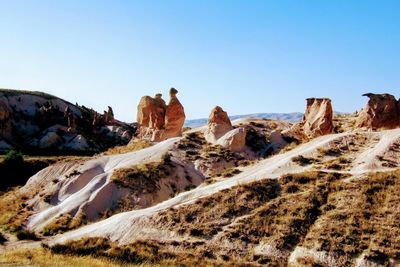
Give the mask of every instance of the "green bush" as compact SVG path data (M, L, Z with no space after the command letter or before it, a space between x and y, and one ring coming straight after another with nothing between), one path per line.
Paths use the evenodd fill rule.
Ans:
M18 165L23 164L24 161L23 156L21 153L15 150L10 150L6 153L4 161L6 165Z

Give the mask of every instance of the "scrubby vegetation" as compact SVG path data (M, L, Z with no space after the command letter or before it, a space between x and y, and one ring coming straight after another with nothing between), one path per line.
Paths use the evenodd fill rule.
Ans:
M86 216L82 213L77 214L79 215L73 217L69 214L65 214L61 215L53 221L43 228L42 233L45 236L50 236L68 231L73 230L79 227L84 224L86 220Z
M37 240L38 238L34 232L27 230L18 230L16 233L16 238L17 236L18 240Z
M139 241L129 245L119 246L116 244L105 238L85 238L78 241L73 241L66 244L53 246L49 249L56 255L66 255L86 257L89 256L94 257L97 259L108 259L115 263L130 264L144 266L208 266L212 266L212 262L205 258L194 258L192 255L183 253L173 253L165 250L165 244L155 241ZM230 266L237 266L235 264Z
M317 159L305 157L301 155L295 157L291 160L294 162L300 165L300 166L304 166L312 164L318 162L318 160Z
M115 170L112 177L112 181L118 185L122 187L131 189L134 192L139 195L140 194L153 193L158 189L158 182L164 177L166 177L172 174L172 168L173 166L171 162L170 156L166 156L159 162L155 162L144 164L136 165L129 168L124 168Z
M128 145L124 146L119 146L113 147L109 149L105 152L102 154L107 155L122 154L137 151L151 146L153 144L149 141L145 140L141 140L137 139L139 140L131 141Z
M29 208L25 202L34 195L29 195L23 194L17 189L19 188L15 188L5 193L0 196L0 211L1 209L0 218L0 227L7 231L15 233L21 230L24 223L30 214L31 212L31 208Z
M123 264L123 263L104 258L96 258L90 255L86 256L80 256L57 254L51 252L51 250L43 248L37 248L35 249L16 249L9 251L0 253L0 265L11 266L38 266L53 267L76 266L104 267L115 267L124 266L128 267L133 266L139 266L135 264ZM139 265L143 267L154 266L158 266L144 263Z

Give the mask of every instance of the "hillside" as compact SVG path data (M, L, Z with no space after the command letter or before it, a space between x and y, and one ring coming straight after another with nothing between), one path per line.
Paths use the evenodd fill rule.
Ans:
M102 258L122 263L142 264L147 263L177 266L393 266L400 264L400 215L398 191L400 187L400 148L399 101L392 96L370 94L370 101L360 113L334 115L330 98L309 98L302 120L295 124L279 120L244 118L231 122L226 112L218 106L212 110L207 125L185 131L183 135L156 142L148 141L154 135L133 139L128 146L121 146L89 158L80 158L57 162L37 173L22 187L11 191L0 197L1 214L0 218L5 246L0 249L8 253L18 247L33 249L43 246L47 253ZM152 119L150 107L159 112L151 98L144 98L150 100L139 106ZM12 233L21 239L34 239L26 242L13 240ZM381 120L382 113L375 110L384 107L387 112ZM164 128L147 128L156 133ZM385 104L375 106L376 98Z
M93 154L107 149L116 145L128 144L136 129L130 125L118 121L114 119L111 107L102 115L89 108L73 104L57 97L45 93L19 90L0 89L0 120L1 124L0 135L0 152L4 152L10 149L15 149L30 154Z
M250 263L287 262L296 264L311 262L325 266L346 266L360 261L365 262L374 261L374 257L381 257L384 262L398 258L400 242L398 237L400 232L396 222L400 214L397 206L393 205L398 199L395 193L400 184L399 172L393 172L400 165L400 129L376 133L359 132L329 135L314 140L285 153L277 155L248 167L243 168L241 173L229 179L206 186L202 186L150 208L120 214L103 221L57 237L51 243L63 243L69 240L78 240L83 237L106 238L121 245L134 245L141 240L147 240L147 244L158 247L165 254L173 253L180 257L189 253L199 257L210 250L208 258L218 260L228 259L234 262ZM383 248L379 245L382 240L389 240ZM348 229L345 234L338 234L341 228ZM388 215L380 220L382 212ZM374 232L369 232L370 227L375 228ZM275 229L273 234L267 229ZM382 173L374 173L377 169ZM385 227L391 230L385 232Z

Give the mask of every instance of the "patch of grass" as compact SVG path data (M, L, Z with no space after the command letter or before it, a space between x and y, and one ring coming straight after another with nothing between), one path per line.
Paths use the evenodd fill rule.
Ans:
M0 226L2 226L4 230L11 232L16 232L22 230L22 226L28 217L31 213L30 207L24 202L33 197L33 194L31 195L22 194L19 190L19 188L15 188L0 196L0 211L1 209L0 218Z
M351 164L351 160L343 156L341 156L337 158L327 162L325 166L328 169L340 170L344 169Z
M16 238L17 236L18 240L38 240L38 238L34 232L27 230L18 230L16 233Z
M300 165L300 166L304 166L312 164L316 162L318 162L318 160L317 159L305 157L301 155L297 156L292 158L293 163L294 162Z
M207 254L202 258L196 258L189 253L172 253L165 249L167 247L172 244L161 243L156 241L138 241L132 244L120 246L104 238L84 238L84 239L50 247L51 251L56 254L79 256L87 257L88 255L97 259L102 259L106 258L114 262L144 266L196 266L203 267L213 265L211 261L207 259Z
M73 217L69 214L65 214L61 215L44 227L42 232L43 236L50 236L66 232L72 230L73 230L81 226L85 223L86 219L86 217L83 213L79 213L79 214L74 217Z
M65 255L52 253L50 250L43 248L37 248L35 249L17 249L4 252L0 253L0 265L11 266L35 266L56 267L73 266L108 267L117 267L124 266L128 267L133 266L139 266L135 264L130 264L113 261L109 259L105 258L96 258L90 255L86 256ZM152 266L156 266L145 263L139 265L145 267Z
M146 140L133 140L135 141L131 141L128 145L124 146L117 146L109 149L105 152L102 154L107 155L123 154L140 150L146 148L150 147L152 144L150 141Z
M220 175L225 178L229 178L241 173L241 171L235 168L231 168L226 170Z
M362 178L348 182L339 181L335 183L334 190L329 194L326 206L330 207L319 222L317 228L311 230L304 241L303 246L316 248L339 256L351 258L365 251L376 251L378 259L384 260L388 258L396 259L400 259L400 227L398 223L400 216L398 208L400 201L400 197L398 193L400 189L400 171L384 173L372 173Z
M155 193L158 189L158 184L159 180L170 175L173 171L171 167L171 163L162 161L163 162L156 162L138 165L131 167L114 170L111 180L118 185L130 189L138 194Z

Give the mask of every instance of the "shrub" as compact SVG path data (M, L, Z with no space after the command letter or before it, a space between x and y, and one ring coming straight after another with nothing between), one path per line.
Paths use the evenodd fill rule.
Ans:
M16 232L16 236L18 239L19 240L36 240L38 239L35 233L31 231L27 230L20 230Z
M6 165L19 165L24 163L23 155L19 152L15 150L10 150L6 153L4 161Z

